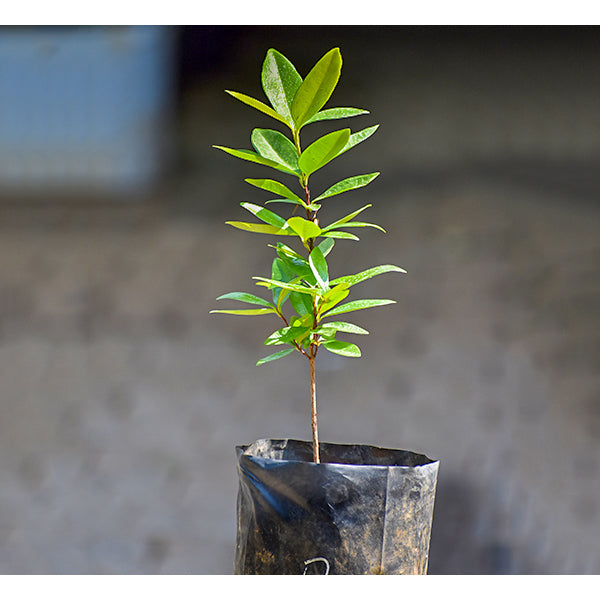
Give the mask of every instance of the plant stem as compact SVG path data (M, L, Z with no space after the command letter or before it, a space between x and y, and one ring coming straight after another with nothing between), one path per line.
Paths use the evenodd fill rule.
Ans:
M310 365L311 414L313 457L313 463L320 463L320 458L317 419L316 390L315 360L318 347L316 343L311 343L308 353L301 351L308 357ZM310 205L310 192L308 186L308 176L302 176L301 181L301 187L304 189L306 205ZM300 141L299 130L294 130L293 135L296 148L298 152L298 157L302 153ZM316 212L313 215L307 207L307 219L317 223ZM312 250L314 245L314 238L307 239L309 255ZM316 309L313 299L314 321L313 328L317 328Z
M310 365L311 391L311 418L312 426L313 448L313 462L320 463L319 443L318 439L317 418L316 393L315 362L315 353L312 351L309 357Z

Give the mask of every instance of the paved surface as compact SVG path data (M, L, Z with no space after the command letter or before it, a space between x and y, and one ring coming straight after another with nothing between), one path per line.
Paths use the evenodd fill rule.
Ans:
M386 226L388 234L366 231L360 244L338 244L331 271L342 274L388 261L407 268L408 276L387 275L364 284L365 296L398 298L398 304L357 314L357 322L371 331L359 361L322 354L318 374L321 438L328 441L371 443L420 451L442 460L430 559L430 573L599 573L600 500L600 237L598 162L600 139L598 46L585 36L527 41L521 38L377 35L354 31L340 38L346 67L335 102L372 108L372 114L352 127L383 124L375 137L333 165L323 186L355 173L382 170L381 177L365 190L330 199L330 218L371 201L371 219ZM252 290L251 275L266 273L271 255L265 239L226 228L223 220L241 217L240 200L265 200L241 181L258 172L211 149L210 143L247 147L250 127L268 124L221 93L225 87L258 94L257 65L271 44L287 54L303 71L342 36L325 33L299 49L307 30L274 31L265 45L252 30L238 32L235 48L246 48L245 54L213 55L216 66L229 69L219 75L206 68L206 79L185 89L179 121L179 169L146 203L44 202L3 203L0 207L0 573L230 573L233 557L236 481L233 445L266 436L309 438L307 366L296 356L257 369L253 364L263 354L267 320L208 315L217 294L236 289ZM216 45L220 38L210 29L208 41Z

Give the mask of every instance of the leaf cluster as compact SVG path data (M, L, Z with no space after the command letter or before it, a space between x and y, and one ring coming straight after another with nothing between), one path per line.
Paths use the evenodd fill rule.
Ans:
M269 334L264 345L286 347L258 361L258 365L281 358L296 350L312 360L321 346L333 353L351 357L361 356L357 345L335 338L338 333L365 335L367 331L352 323L329 319L338 315L393 303L386 299L362 299L343 303L353 286L374 276L389 272L406 272L395 265L380 265L352 275L330 279L327 257L337 240L358 240L357 235L345 230L368 227L384 231L379 225L355 219L372 204L366 205L327 225L321 224L320 215L323 200L368 185L378 176L378 172L352 176L334 184L313 199L310 194L308 177L333 160L371 136L377 129L377 125L354 132L346 128L327 133L303 149L300 137L301 128L314 122L347 118L367 114L366 110L346 107L324 108L337 85L341 73L342 59L339 48L334 48L325 54L303 79L289 60L273 48L268 51L262 67L262 87L270 105L239 92L227 91L233 97L285 125L290 131L289 137L277 130L255 128L251 135L252 150L214 146L230 155L240 159L266 166L297 179L300 189L297 193L280 181L273 179L245 179L247 183L276 196L266 201L265 205L276 203L294 205L292 216L282 217L268 207L242 201L241 206L255 217L256 221L227 221L229 225L241 230L283 238L272 245L276 255L273 261L270 277L254 277L257 285L267 288L271 294L268 300L246 292L231 292L220 296L218 300L230 299L249 304L254 308L215 310L211 312L248 316L273 314L280 318L285 325ZM295 238L301 245L301 251L295 251L284 238Z

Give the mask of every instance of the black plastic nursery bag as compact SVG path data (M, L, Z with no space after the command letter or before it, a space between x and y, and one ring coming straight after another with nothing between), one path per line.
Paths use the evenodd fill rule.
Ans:
M311 443L295 440L266 440L257 441L250 445L237 447L239 482L237 511L238 523L234 574L426 574L435 492L439 462L413 452L360 445L320 444L321 464L313 463Z

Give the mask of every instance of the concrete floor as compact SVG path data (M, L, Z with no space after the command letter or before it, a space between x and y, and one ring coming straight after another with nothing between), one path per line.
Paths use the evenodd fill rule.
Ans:
M345 274L388 261L406 268L408 275L385 275L362 285L365 297L394 297L398 304L357 314L356 321L372 333L361 342L362 360L321 354L318 374L321 439L412 449L441 460L429 573L600 573L600 399L600 236L598 157L600 153L600 56L589 36L468 35L361 30L262 29L236 29L234 49L213 58L219 68L185 88L178 119L178 167L146 202L6 201L0 204L0 573L230 573L233 557L236 482L234 445L263 437L310 437L307 367L296 355L257 369L253 364L266 353L262 341L270 331L267 317L248 319L208 314L219 294L238 289L253 291L252 275L267 274L272 256L265 239L228 228L222 222L243 217L239 202L266 199L241 181L263 171L212 150L211 143L247 148L250 129L269 122L221 92L227 88L258 95L258 71L266 48L276 46L304 71L327 49L339 43L346 63L334 103L366 107L372 114L347 123L355 128L382 123L377 135L338 161L314 186L325 186L353 174L380 170L383 174L368 188L333 198L326 208L331 219L371 201L370 219L387 227L387 235L366 229L359 244L339 241L331 257L331 272ZM216 45L222 32L208 29L208 41Z

